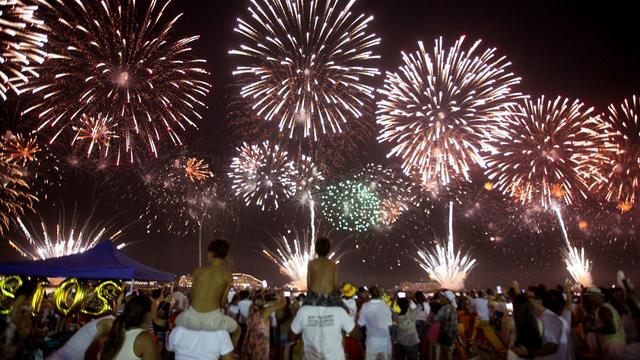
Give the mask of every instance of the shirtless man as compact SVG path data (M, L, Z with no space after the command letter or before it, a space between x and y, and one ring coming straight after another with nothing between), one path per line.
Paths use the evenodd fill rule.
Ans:
M201 331L212 331L225 330L232 333L232 339L235 346L240 334L238 324L231 318L225 315L223 307L227 302L227 298L231 287L232 275L224 269L223 264L229 250L228 242L217 238L208 246L208 255L209 265L195 269L193 273L193 281L191 295L191 303L188 309L180 314L176 320L176 324L190 330Z
M315 250L318 258L310 262L308 266L307 282L309 294L305 299L305 304L321 306L342 306L342 301L337 291L339 286L338 279L337 267L336 263L328 258L331 247L330 241L326 237L321 237L316 241Z

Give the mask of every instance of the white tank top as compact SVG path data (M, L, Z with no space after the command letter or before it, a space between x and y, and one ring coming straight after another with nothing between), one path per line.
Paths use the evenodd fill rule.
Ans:
M114 319L112 315L96 319L95 319L81 327L59 350L48 358L48 360L66 360L79 359L83 358L87 349L91 344L97 332L97 323L105 319Z
M125 338L122 346L120 350L114 359L115 360L140 360L142 359L135 354L134 349L134 344L137 337L140 333L145 330L137 328L135 329L125 330Z
M622 323L621 318L617 310L612 306L608 303L605 303L601 306L608 309L611 313L613 317L614 328L616 332L614 334L606 335L599 335L600 340L604 348L604 350L608 352L612 348L624 346L626 343L626 337ZM599 317L599 310L596 314L596 319L598 323L602 323Z

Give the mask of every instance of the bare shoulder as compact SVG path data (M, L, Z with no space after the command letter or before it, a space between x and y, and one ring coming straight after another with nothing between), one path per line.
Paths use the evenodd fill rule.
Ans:
M99 332L109 332L112 326L114 319L112 318L107 318L100 320L96 325L97 329L98 327Z
M155 340L152 334L147 331L143 331L139 333L134 342L134 350L136 349L138 350L154 348L155 346ZM142 352L140 351L136 351L137 353Z

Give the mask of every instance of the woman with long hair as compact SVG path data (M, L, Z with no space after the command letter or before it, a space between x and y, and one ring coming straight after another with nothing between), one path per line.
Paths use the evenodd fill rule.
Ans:
M145 328L149 321L151 310L151 302L148 297L140 296L136 296L127 301L123 313L115 319L101 355L101 360L132 360L136 359L151 360L156 360L159 358L157 349L153 337Z
M519 294L515 296L513 303L513 325L515 325L515 331L510 331L509 348L509 359L529 359L534 357L531 355L533 351L538 349L543 346L542 329L542 325L536 315L534 307L526 295Z
M268 360L270 351L270 332L269 319L272 313L276 312L282 309L287 305L282 292L278 295L276 304L267 304L265 300L265 296L264 292L257 292L254 298L247 324L247 333L242 346L241 357L242 360Z

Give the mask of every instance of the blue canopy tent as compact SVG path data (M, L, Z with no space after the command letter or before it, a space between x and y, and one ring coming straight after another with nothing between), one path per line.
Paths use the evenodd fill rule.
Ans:
M54 277L96 279L119 279L128 280L133 279L141 281L171 281L175 279L175 274L159 271L136 261L126 256L116 249L111 241L104 241L93 248L83 253L44 260L0 263L0 274L7 275L20 275L40 277Z

